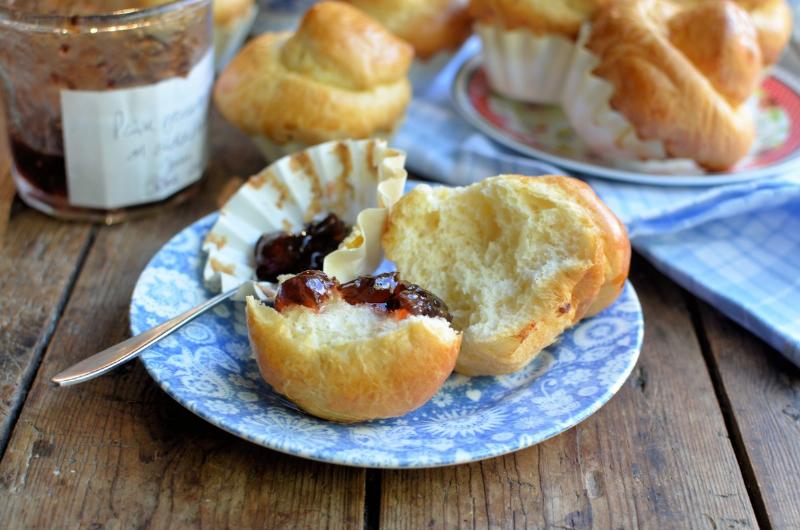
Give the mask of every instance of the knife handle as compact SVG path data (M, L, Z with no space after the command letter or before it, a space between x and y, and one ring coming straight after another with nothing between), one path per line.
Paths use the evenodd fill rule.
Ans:
M213 307L230 298L238 291L239 287L226 291L179 315L138 335L130 338L79 362L54 376L51 381L61 386L66 386L84 382L93 379L138 356L142 351Z

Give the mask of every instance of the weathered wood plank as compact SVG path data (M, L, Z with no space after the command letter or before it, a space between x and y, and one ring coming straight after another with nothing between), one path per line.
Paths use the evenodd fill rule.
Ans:
M16 191L11 175L8 157L3 153L4 149L0 149L0 248L3 247L8 226L11 208Z
M646 320L645 345L635 373L607 406L577 427L536 447L492 460L457 467L426 470L385 472L382 484L381 519L383 528L661 528L754 528L758 527L696 337L679 289L640 260L635 261L633 279L642 301Z
M79 266L91 239L91 226L84 224L63 224L27 209L18 201L14 201L15 189L10 173L10 161L4 117L2 97L0 97L0 294L0 389L0 455L2 455L12 427L40 360L43 350L49 340Z
M0 249L0 340L0 455L2 453L16 415L38 365L43 350L50 338L77 269L91 240L91 226L84 224L60 223L28 209L16 202L10 219L4 243Z
M7 230L11 207L16 192L10 170L11 165L8 138L4 111L5 105L2 94L0 97L0 248L3 247L5 235Z
M723 398L725 408L732 421L734 441L740 448L746 477L756 499L757 508L763 509L771 527L778 529L789 528L800 528L800 370L763 342L707 305L700 303L700 313Z
M188 223L216 207L215 200L231 174L247 175L263 165L245 138L216 120L212 136L216 141L209 179L203 194L190 203L154 217L99 231L21 414L0 469L0 528L13 521L17 527L180 528L187 527L280 528L363 527L364 470L320 464L288 457L239 440L211 426L181 408L155 386L138 361L98 380L68 389L53 388L47 380L62 368L128 335L127 309L130 293L141 268L164 241Z

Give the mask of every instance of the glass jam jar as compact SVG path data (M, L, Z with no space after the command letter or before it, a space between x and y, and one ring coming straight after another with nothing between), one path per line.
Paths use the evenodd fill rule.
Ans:
M157 5L158 0L0 0L0 68L14 178L20 197L31 206L56 217L113 223L186 198L197 187L206 167L208 106L213 77L211 0L183 0Z

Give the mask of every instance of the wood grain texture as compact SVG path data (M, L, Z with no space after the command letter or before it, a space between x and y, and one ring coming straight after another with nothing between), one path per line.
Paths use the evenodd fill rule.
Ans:
M646 325L643 354L631 378L609 404L577 427L538 446L503 457L463 466L426 470L385 472L382 485L381 526L386 529L405 528L660 528L758 528L697 339L678 288L639 260L635 261L633 280L643 303Z
M91 240L91 226L83 224L64 224L48 218L16 203L11 216L5 241L0 248L0 344L0 455L3 450L15 417L30 385L31 379L37 368L44 348L49 340L82 257Z
M137 276L152 254L178 230L216 207L216 198L234 168L246 175L264 165L245 139L217 120L211 136L215 143L209 181L201 195L190 203L152 217L99 231L18 421L0 469L0 527L65 528L89 527L100 528L359 528L363 527L364 471L295 459L249 444L208 425L172 401L151 381L138 361L94 381L73 388L55 388L48 383L50 377L68 365L128 336L128 301Z
M630 380L607 406L579 426L536 447L480 463L430 470L381 472L320 464L282 455L242 441L205 423L173 402L148 378L138 361L94 382L67 389L53 388L47 380L64 367L128 335L127 307L134 282L150 256L174 233L220 204L238 182L264 165L248 140L216 116L212 119L210 177L200 196L183 206L128 224L94 231L90 226L52 221L15 203L0 263L0 449L32 377L36 376L0 464L0 528L78 527L111 528L364 528L635 528L677 528L739 529L758 527L744 483L753 489L772 528L799 527L798 500L800 468L800 374L751 336L704 307L701 312L718 389L724 399L741 461L737 459L680 289L640 260L635 261L633 279L644 305L647 330L642 358ZM37 363L49 343L40 368Z
M44 349L49 341L85 252L91 241L91 227L85 224L66 224L55 221L24 207L19 200L15 201L15 189L10 173L10 161L4 113L4 103L0 93L0 294L0 389L0 456L3 454L13 423L26 396Z
M7 230L12 205L16 191L10 171L11 166L8 136L6 129L5 108L4 96L0 92L0 250L3 246L5 237Z
M700 314L726 408L731 418L733 434L743 453L742 457L745 473L752 482L756 504L763 508L770 527L777 529L800 528L800 370L777 352L745 330L705 304L700 304Z
M10 166L8 162L8 158L0 154L0 248L3 247L7 230L12 206L16 192L15 186L11 177Z

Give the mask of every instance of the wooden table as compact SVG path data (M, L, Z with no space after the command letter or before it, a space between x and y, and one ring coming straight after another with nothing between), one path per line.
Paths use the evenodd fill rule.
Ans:
M322 464L288 456L247 443L202 421L166 396L137 361L93 382L70 388L55 388L48 381L55 372L127 336L129 295L148 258L173 234L216 207L235 181L260 169L264 163L243 136L213 116L210 176L201 194L191 202L149 218L112 227L57 222L14 202L0 263L0 528L412 528L709 528L800 528L800 372L769 347L675 285L637 256L630 275L644 306L646 330L642 356L631 378L607 405L580 425L538 446L483 462L429 470L381 471ZM7 168L9 158L2 156L0 168Z

